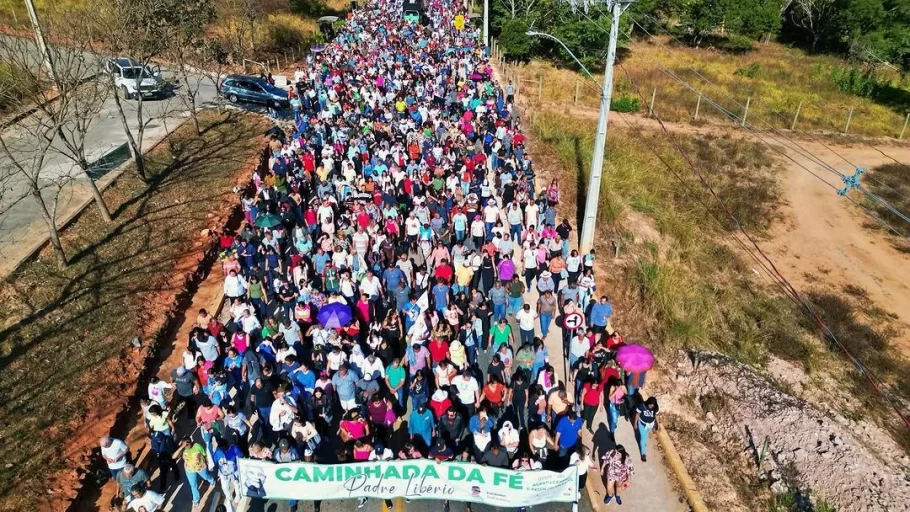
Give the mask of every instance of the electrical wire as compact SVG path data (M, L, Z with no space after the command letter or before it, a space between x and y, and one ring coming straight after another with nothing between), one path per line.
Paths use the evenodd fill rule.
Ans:
M657 121L666 137L685 161L702 184L719 204L734 226L750 243L761 257L765 260L788 294L813 318L820 330L836 344L845 356L863 375L879 395L885 399L905 425L910 429L910 420L903 413L894 399L884 390L880 380L860 361L853 354L838 338L816 312L779 270L773 261L764 251L752 235L748 233L724 201L717 193L688 155L682 149L672 136L670 132L660 117L655 115ZM639 97L644 101L643 95L623 65L619 63L619 67L623 70Z
M893 398L888 394L879 380L863 363L856 358L805 300L781 272L753 237L745 229L737 218L672 136L670 132L658 115L652 113L657 121L666 137L682 157L701 183L710 193L713 198L718 202L736 230L740 232L765 262L759 261L757 255L750 250L747 251L778 284L786 294L811 316L822 332L837 345L844 355L860 372L880 396L889 404L906 427L910 428L910 420L903 413ZM687 190L692 193L688 185L656 151L653 147L648 145L662 163L682 182ZM619 65L643 103L645 98L627 70L620 61ZM746 251L747 245L735 235L735 239ZM819 177L810 170L794 160L799 165L812 174ZM591 74L585 70L589 77L596 82Z
M723 88L719 87L696 69L686 65L686 68L694 73L699 79L721 91L721 94L725 96L739 107L746 108L743 104L730 95L724 92ZM647 18L654 23L657 28L680 45L684 45L684 43L666 29L662 27L659 20L635 7L633 3L631 6L638 14ZM833 154L855 169L859 167L822 140L814 137L808 131L804 134L813 141L820 144ZM909 198L893 187L881 181L871 174L864 175L882 186L891 190L901 197L910 200ZM637 21L633 19L632 23L660 45L663 48L669 50L665 44L659 40L649 31ZM868 144L868 146L874 149L887 158L909 169L910 167L889 155L879 148ZM764 124L772 131L779 133L779 130L765 120ZM788 121L781 113L775 112L771 109L771 113L775 115L783 121Z

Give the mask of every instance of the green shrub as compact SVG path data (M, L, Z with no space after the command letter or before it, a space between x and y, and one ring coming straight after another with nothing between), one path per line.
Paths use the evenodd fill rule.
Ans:
M639 98L631 96L620 96L612 99L611 104L611 110L614 111L624 113L632 113L640 111L640 103Z
M887 82L878 78L873 69L862 70L855 66L848 68L840 66L834 66L831 71L831 79L841 91L865 98L872 98Z
M739 68L734 71L734 75L742 76L748 78L755 78L762 73L762 69L760 63L754 63L746 67Z
M748 37L734 34L731 34L726 37L717 41L716 47L721 50L736 54L742 54L753 50L753 39Z

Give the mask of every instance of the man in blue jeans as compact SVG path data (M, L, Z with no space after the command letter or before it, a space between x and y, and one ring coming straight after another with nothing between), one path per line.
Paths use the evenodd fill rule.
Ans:
M495 280L493 288L489 292L489 297L493 307L493 315L492 322L497 322L501 319L506 318L508 298L508 293L499 280Z

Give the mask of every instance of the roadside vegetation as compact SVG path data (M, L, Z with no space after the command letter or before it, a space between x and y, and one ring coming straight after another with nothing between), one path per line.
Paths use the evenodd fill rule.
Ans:
M831 393L840 397L845 391L854 397L849 416L860 415L886 428L910 452L910 435L896 420L888 402L878 396L860 373L843 359L839 349L824 336L806 312L784 296L763 267L748 256L733 235L751 249L751 244L740 235L663 133L625 127L627 116L613 114L599 208L598 254L607 260L597 278L605 281L622 309L624 335L643 338L659 352L672 359L680 348L717 351L759 368L775 356L801 367L808 373L822 372L840 379L845 387ZM759 143L733 137L694 137L676 134L674 140L702 172L745 229L760 240L780 215L778 168L771 151ZM901 399L910 400L910 380L902 370L910 364L892 345L900 333L894 318L864 298L865 291L853 285L843 290L801 289L810 304L843 344ZM535 112L534 143L553 158L566 197L585 198L596 120L569 116L546 107ZM612 259L615 241L620 247L618 259Z
M226 0L213 3L215 14L214 19L207 23L205 38L208 44L216 43L227 55L232 65L241 66L244 58L260 62L271 59L279 58L283 69L291 55L301 57L317 39L318 27L316 20L322 16L333 15L343 17L349 6L349 2L342 0ZM74 12L97 11L98 3L84 0L35 0L36 8L42 21L54 22ZM31 29L25 4L18 0L0 0L0 25L10 30L27 31Z
M94 207L86 209L76 222L61 232L62 242L71 256L69 266L59 270L48 248L4 280L0 300L0 431L4 442L0 446L0 510L38 510L47 505L49 479L74 465L87 447L94 446L133 390L147 351L151 349L168 312L183 291L185 273L195 271L201 254L200 231L211 228L235 201L232 188L260 154L264 120L252 114L206 112L200 115L202 137L195 136L190 122L181 126L146 156L150 182L142 182L130 168L103 194L114 215L112 223L105 222ZM134 337L144 347L142 351L128 350Z
M658 38L653 41L636 41L628 45L621 58L622 67L616 67L613 110L620 110L616 103L635 101L636 107L624 111L648 114L652 92L655 98L654 113L664 121L697 124L708 123L731 126L736 122L708 102L708 97L738 119L749 101L748 124L757 131L776 129L809 132L842 133L852 109L849 131L851 135L898 138L910 109L910 83L893 70L879 71L878 85L870 86L877 92L862 96L852 93L853 82L866 79L842 59L827 55L813 55L800 48L792 48L778 43L758 44L755 50L746 55L736 55L709 49L697 49L671 43L667 38ZM585 75L570 68L557 66L542 60L533 60L515 67L525 81L520 85L526 95L537 96L535 80L542 76L542 99L546 102L576 105L576 86L578 91L577 108L597 110L599 103L599 92ZM667 75L663 69L670 71L705 96L700 102L697 93Z

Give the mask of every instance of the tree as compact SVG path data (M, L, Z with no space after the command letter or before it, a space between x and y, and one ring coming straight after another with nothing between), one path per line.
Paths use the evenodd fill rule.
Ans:
M794 0L790 5L789 16L789 20L797 27L805 33L805 38L809 44L811 51L816 51L819 42L827 29L827 25L835 11L835 0Z
M507 57L509 58L523 61L528 59L534 42L526 33L529 28L528 23L522 18L509 19L503 26L503 29L498 42Z
M67 264L67 258L61 242L56 221L58 199L62 191L73 180L69 171L72 167L48 165L52 146L64 116L49 116L37 114L28 116L8 130L0 131L0 212L6 216L17 209L27 208L19 204L28 199L32 199L39 215L47 228L50 242L59 267L64 269ZM35 47L26 40L6 37L0 39L0 49L5 60L12 63L12 72L18 79L6 83L0 91L3 102L17 108L24 107L30 95L23 92L29 90L42 91L47 94L54 89L43 67L43 59Z
M167 3L154 0L100 0L93 11L96 15L91 26L94 32L95 39L102 42L104 50L101 55L105 61L124 56L132 59L144 69L149 69L152 59L163 54L167 43ZM127 98L121 97L113 73L105 73L105 82L112 93L138 177L144 182L148 182L149 178L146 170L143 149L144 136L147 127L154 119L144 110L144 99L140 93L136 95L134 119L136 123L135 133L130 126L130 121L125 103ZM135 77L137 92L145 73L137 73Z
M189 60L198 49L203 46L202 37L207 26L214 20L215 12L212 0L161 0L166 7L165 12L166 17L161 20L162 26L162 34L165 38L165 56L176 65L177 75L182 84L182 96L190 112L196 135L201 135L197 112L198 79L195 84L191 83Z

